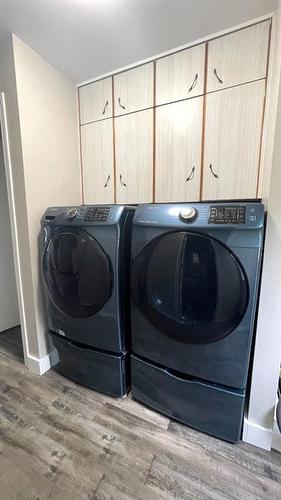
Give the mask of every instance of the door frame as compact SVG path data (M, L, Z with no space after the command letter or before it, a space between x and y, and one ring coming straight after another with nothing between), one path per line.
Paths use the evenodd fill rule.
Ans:
M15 203L14 183L11 159L9 138L6 108L5 101L5 96L2 91L0 94L0 132L2 136L3 154L7 188L9 211L11 227L13 254L15 272L17 293L20 319L22 343L23 344L24 360L25 365L28 366L29 353L26 320L23 296L23 290L21 270L20 259L19 240L17 228L16 210Z

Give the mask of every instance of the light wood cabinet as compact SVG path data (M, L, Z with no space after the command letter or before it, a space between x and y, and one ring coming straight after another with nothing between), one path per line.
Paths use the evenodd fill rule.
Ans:
M83 124L112 117L112 78L109 77L90 84L88 84L79 88L79 97L80 119L80 124Z
M158 105L191 97L202 95L204 91L205 65L205 58L206 44L201 44L196 46L162 58L156 61L156 105Z
M116 203L138 203L151 202L153 198L153 110L147 110L116 118L115 123L116 173Z
M154 103L153 102L153 63L149 63L121 73L114 76L114 104L115 116L121 115L152 107Z
M259 158L265 90L265 81L262 80L211 94L207 96L206 103L205 147L204 152L203 187L203 200L256 198L257 188L259 165Z
M270 21L266 21L240 30L213 40L208 43L208 58L207 81L207 92L219 90L224 88L241 84L266 77L269 41Z
M166 105L157 108L156 113L156 159L155 202L192 201L199 201L200 193L201 166L202 129L203 107L203 96L189 100Z
M113 148L113 120L109 119L81 126L81 150L83 173L83 181L84 203L88 204L99 203L114 203L114 171Z
M261 153L263 147L262 138L271 21L268 20L160 58L154 62L148 63L81 87L79 92L81 136L82 170L85 203L114 203L177 202L185 201L247 199L257 197L259 192Z

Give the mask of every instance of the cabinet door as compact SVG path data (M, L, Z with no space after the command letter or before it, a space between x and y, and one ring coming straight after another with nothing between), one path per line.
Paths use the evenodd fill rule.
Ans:
M203 97L200 97L159 107L156 111L156 179L155 183L156 191L156 202L162 202L185 201L194 201L199 200L200 192L201 164L202 128L203 108Z
M117 118L115 122L116 171L116 203L134 203L151 202L153 198L153 110L147 110Z
M114 76L114 88L115 116L121 115L152 107L153 105L153 63L149 63L121 73Z
M114 171L113 148L113 120L110 119L81 126L81 148L84 198L84 203L114 203Z
M270 21L266 21L216 39L209 42L208 49L207 92L218 90L228 87L260 79L265 78L267 69L267 61L269 41L269 35Z
M202 44L176 53L162 58L156 61L156 105L162 104L187 98L197 96L203 94L204 88L205 56L205 44Z
M203 182L203 199L208 200L221 199L234 199L255 198L257 194L257 185L259 165L259 157L265 90L265 82L262 80L211 94L207 95L206 109L205 146L204 159Z
M83 86L79 88L79 96L80 118L80 124L82 124L99 120L106 118L112 117L112 78L111 77Z

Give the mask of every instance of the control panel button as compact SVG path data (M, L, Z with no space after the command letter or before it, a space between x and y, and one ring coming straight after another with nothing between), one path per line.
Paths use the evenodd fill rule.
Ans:
M191 207L186 207L181 210L179 216L182 221L187 222L192 222L197 216L197 211L195 208Z
M75 208L71 208L66 211L66 218L70 219L74 219L77 215L78 214L78 210Z

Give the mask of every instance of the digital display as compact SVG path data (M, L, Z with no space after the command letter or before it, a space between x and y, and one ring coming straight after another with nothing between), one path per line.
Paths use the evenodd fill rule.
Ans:
M87 209L86 215L84 220L87 222L106 222L109 214L110 208L108 207L91 207Z
M246 206L211 206L209 213L209 224L245 224L246 220Z

